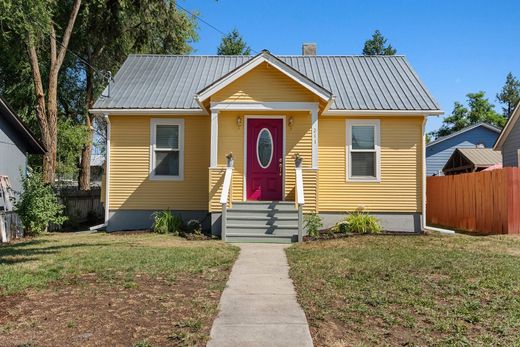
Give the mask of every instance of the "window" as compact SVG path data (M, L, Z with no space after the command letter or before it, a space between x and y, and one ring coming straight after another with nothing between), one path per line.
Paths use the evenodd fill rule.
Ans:
M151 131L150 178L153 179L179 180L183 180L184 138L184 119L152 119L151 124Z
M380 181L380 125L379 120L347 120L347 179L350 181Z
M257 159L260 166L265 169L270 166L272 160L273 154L273 140L272 136L270 132L267 128L263 128L259 133L257 139Z

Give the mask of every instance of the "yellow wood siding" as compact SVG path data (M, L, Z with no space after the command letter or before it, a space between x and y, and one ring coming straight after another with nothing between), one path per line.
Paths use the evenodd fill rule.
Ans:
M216 93L211 97L211 101L222 102L316 102L320 100L316 95L275 68L266 63L263 63Z
M244 195L244 138L245 116L285 115L286 119L285 162L284 200L294 201L294 188L295 176L293 155L298 152L303 158L303 168L311 168L311 116L309 112L237 112L226 111L219 113L218 135L218 155L217 162L221 171L226 165L226 156L229 152L233 153L235 159L232 186L232 201L243 201ZM316 199L314 189L316 179L311 176L316 174L304 174L304 182L306 198L309 190L309 199L305 209L316 210ZM219 202L221 192L213 186L218 180L216 176L210 184L210 198L209 205L211 211L217 211L221 209ZM292 128L287 124L290 117L294 118ZM241 117L242 123L241 127L237 126L237 117ZM213 173L217 176L224 173Z
M421 186L422 156L422 117L380 117L381 146L381 182L346 182L346 122L344 117L320 117L319 119L319 199L318 206L320 212L354 210L360 206L364 206L367 210L377 212L420 212L422 196Z
M167 117L127 116L110 116L111 125L110 172L110 209L158 210L163 209L186 210L207 210L208 204L208 173L210 146L210 122L209 117L199 116L173 116ZM159 180L149 180L150 134L150 122L152 118L185 118L184 141L184 177L183 181Z

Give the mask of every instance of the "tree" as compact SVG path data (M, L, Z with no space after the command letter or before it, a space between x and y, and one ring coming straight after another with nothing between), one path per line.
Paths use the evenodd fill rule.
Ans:
M362 50L363 55L395 55L397 51L390 44L386 45L387 39L383 36L379 30L375 30L374 34L373 34L371 39L367 40L364 45L363 52Z
M222 38L222 40L217 50L217 55L251 55L251 48L247 44L239 33L237 29L233 29L232 32Z
M458 102L454 102L454 108L451 114L445 118L444 118L442 126L436 131L429 133L433 136L437 137L445 136L462 129L468 126L482 122L485 122L500 128L505 125L506 119L495 111L493 106L485 96L485 92L481 91L480 92L467 94L467 100L468 108Z
M68 45L81 4L81 0L65 1L14 0L10 1L1 0L0 5L0 20L3 30L3 34L8 36L12 40L17 40L23 43L27 52L27 59L30 66L36 102L36 118L38 122L42 140L46 150L43 160L43 178L45 182L50 183L54 181L56 167L58 120L58 77L67 52ZM59 33L60 26L56 23L64 23L63 30Z
M498 93L496 97L500 103L504 104L503 113L506 118L510 117L513 111L516 106L520 101L520 82L511 72L506 75L506 81L500 93Z
M188 54L192 49L188 43L197 39L195 18L188 16L183 12L178 11L173 0L162 1L148 0L131 1L111 0L90 0L82 9L78 17L77 29L74 35L75 40L72 49L80 54L82 59L76 61L78 68L82 70L85 77L85 87L82 117L87 130L85 144L81 152L80 168L78 178L79 189L86 190L90 188L90 166L95 120L88 110L93 106L95 99L101 92L103 87L108 82L106 73L97 73L95 69L115 72L130 53ZM97 119L97 124L103 126L103 120Z

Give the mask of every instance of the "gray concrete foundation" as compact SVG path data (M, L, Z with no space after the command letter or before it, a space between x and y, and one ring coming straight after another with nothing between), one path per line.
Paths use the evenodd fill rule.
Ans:
M382 226L383 230L393 232L405 232L416 233L421 232L421 223L422 215L419 213L369 213L378 219ZM324 227L325 228L331 227L339 221L343 220L347 215L346 213L330 213L320 213L319 214L323 221Z
M107 228L107 232L117 231L151 229L153 222L153 214L156 210L110 210ZM181 217L184 223L185 223L192 219L198 219L202 224L203 230L208 231L211 229L210 217L208 211L177 211L177 210L172 213Z
M222 218L221 220L222 215L223 214L219 212L217 213L213 212L212 214L211 212L211 231L212 235L220 236L221 234Z

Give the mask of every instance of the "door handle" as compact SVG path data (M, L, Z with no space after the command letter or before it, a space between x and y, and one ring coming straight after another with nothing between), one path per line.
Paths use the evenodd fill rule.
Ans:
M282 172L283 164L281 157L279 160L279 175L282 176Z

